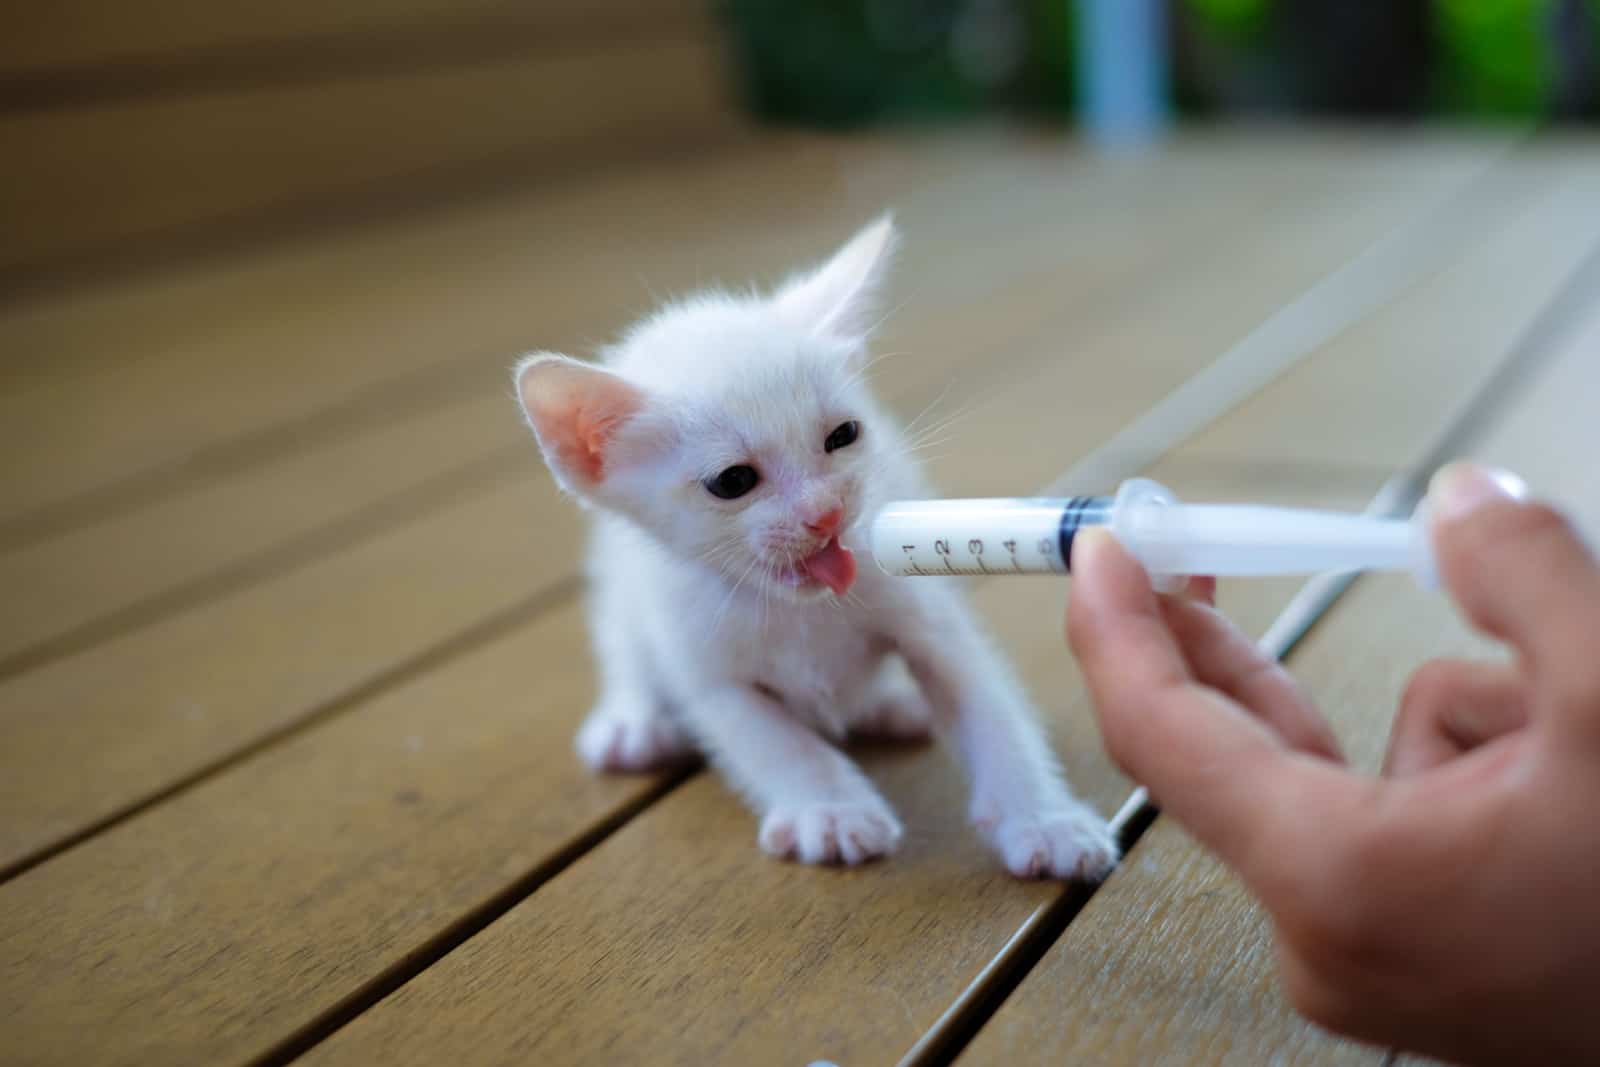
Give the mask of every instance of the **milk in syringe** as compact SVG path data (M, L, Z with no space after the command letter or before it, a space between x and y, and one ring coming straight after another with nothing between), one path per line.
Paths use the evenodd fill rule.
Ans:
M1091 526L1106 526L1164 589L1186 575L1259 576L1366 570L1405 570L1430 589L1438 584L1431 549L1421 517L1398 519L1326 511L1239 504L1182 504L1160 484L1144 479L1126 481L1114 496L903 501L887 505L871 523L871 549L880 568L891 575L914 576L1069 573L1072 543L1078 532Z

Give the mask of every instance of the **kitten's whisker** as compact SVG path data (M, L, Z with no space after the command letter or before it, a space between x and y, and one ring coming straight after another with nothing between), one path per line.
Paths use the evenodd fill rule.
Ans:
M732 566L737 564L738 539L734 538L721 543L715 544L698 555L697 560L717 572L720 577L727 577L731 572Z
M957 434L946 432L932 433L925 437L919 437L916 441L908 443L904 449L904 455L910 455L929 447L938 445L949 441L955 438Z
M895 351L880 353L869 360L854 372L839 386L838 391L842 392L863 380L874 367L886 360L904 355L904 352Z
M872 325L866 332L867 337L874 334L895 315L905 308L909 304L911 297L907 295L887 309Z
M710 632L715 635L718 631L741 586L755 568L760 561L759 557L752 557L749 563L729 590L714 616Z
M936 420L913 433L903 431L903 435L911 440L918 440L948 430L972 414L977 408L977 402L969 402L946 416Z
M948 381L942 390L913 418L902 427L902 433L909 436L923 420L935 410L937 406L946 400L955 383L953 379Z

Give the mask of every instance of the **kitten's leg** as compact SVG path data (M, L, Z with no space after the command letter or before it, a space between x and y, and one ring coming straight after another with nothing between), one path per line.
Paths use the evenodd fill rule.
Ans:
M590 628L600 677L601 697L579 730L574 745L588 766L601 771L643 772L683 762L694 752L693 740L667 707L661 687L625 615L606 610L598 602L591 616Z
M1105 822L1092 808L1073 797L1025 692L964 601L951 590L927 586L903 619L899 638L903 654L933 706L936 724L956 745L972 781L971 818L1016 876L1098 879L1114 866L1119 850Z
M758 839L761 849L778 857L792 857L807 863L857 863L892 852L903 832L893 812L858 768L841 752L789 716L775 698L747 686L724 686L701 695L691 705L690 720L711 760L762 816Z
M849 712L849 730L852 736L893 741L925 741L932 735L932 713L922 689L910 675L903 659L897 655L885 656L881 665L853 702L855 706Z

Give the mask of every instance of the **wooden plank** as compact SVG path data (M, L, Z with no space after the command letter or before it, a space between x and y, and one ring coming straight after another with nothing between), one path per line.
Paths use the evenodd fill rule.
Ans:
M442 406L405 418L356 425L351 435L324 442L300 440L298 448L226 478L190 480L169 497L0 553L0 582L31 609L0 616L0 676L75 651L336 547L402 506L421 506L464 478L482 478L485 469L510 474L507 453L525 438L503 395L503 360L474 359L438 398ZM1014 339L1029 334L1044 340L1030 358L1055 356L1053 331L1067 337L1107 304L1193 272L1193 261L1222 247L1244 255L1274 254L1276 244L1246 224L1264 199L1294 191L1303 204L1328 196L1336 181L1316 185L1295 167L1274 168L1256 185L1256 197L1221 196L1214 211L1182 213L1134 227L1092 209L1114 191L1152 208L1170 201L1171 180L1128 185L1105 172L1019 184L1005 214L983 220L1009 238L974 256L968 227L942 225L931 212L951 210L962 183L926 205L914 204L905 224L913 233L896 289L909 294L906 308L883 330L882 349L913 354L891 365L890 393L903 414L920 412L943 388L958 385L964 403L976 405L1001 382L994 365L970 369L970 353L997 348L1012 351ZM1334 256L1389 222L1403 197L1390 188L1397 164L1390 158L1369 179L1387 186L1328 236ZM594 327L576 316L616 317L628 294L597 285L575 304L543 304L542 329L577 336ZM768 239L734 257L757 260L752 273L771 277L783 270L781 240ZM1257 293L1263 311L1308 279L1291 264ZM1205 178L1207 158L1191 154L1173 160L1171 176L1192 186ZM989 314L976 318L942 297L954 273L962 274L966 300L983 302ZM480 309L450 321L459 338L471 340L482 322ZM1021 234L1021 222L1048 206L1060 216L1049 225ZM680 265L681 274L654 279L676 291L695 281ZM619 253L606 267L624 275L631 259ZM389 347L377 327L365 343L378 350ZM589 306L608 294L616 306L602 311ZM509 292L521 316L529 301ZM1233 321L1219 316L1214 325L1231 330ZM794 228L816 228L813 221L796 219ZM441 318L452 314L441 292Z
M353 1004L507 888L531 887L530 873L618 809L575 806L565 797L576 786L565 740L587 706L589 691L576 610L568 609L537 632L525 631L259 755L0 887L0 931L18 963L0 971L0 1012L18 1004L20 1054L43 1063L121 1057L127 1062L208 1062L259 1053ZM960 822L959 782L921 756L884 754L874 763L899 778L890 791L916 818L912 859L860 875L858 890L887 875L903 903L899 922L926 928L929 892L957 895L968 904L942 933L953 952L965 942L969 961L991 949L962 926L985 901L1014 924L1050 892L1004 880ZM737 829L714 837L699 823L688 840L697 848L650 875L664 890L685 858L725 855L789 887L827 885L814 916L848 924L829 895L852 876L808 871L809 883L757 857L748 821L708 777L683 793ZM417 551L373 562L369 570L392 581L420 556L447 557L452 582L469 559L489 554L483 570L511 574L493 529L519 529L514 518L460 510L427 539L397 531L394 538ZM1039 649L1024 665L1045 692L1068 670L1054 637L1040 637L1038 599L1058 601L1051 583L1020 583L1006 591L1002 624L1013 643ZM970 419L964 431L1001 449L1057 430L1059 410L1036 411L1025 423L1004 403ZM302 580L322 600L308 606L278 592L260 617L293 626L336 598L337 568ZM1075 771L1092 793L1110 796L1119 785L1090 742L1073 746ZM1236 263L1232 299L1245 302L1282 264L1265 254ZM1206 360L1200 353L1185 367L1176 358L1146 379L1147 394L1124 399L1130 415ZM990 455L975 450L950 454L939 467L954 484L976 484ZM431 590L413 585L386 602L361 604L351 617L385 620L407 601L433 608ZM1107 343L1158 336L1145 306L1119 309L1125 330L1101 332ZM1019 475L1042 481L1060 462L1055 456L1026 451ZM427 811L413 816L402 796L421 776ZM524 715L552 732L505 737L504 723L524 724ZM1060 434L1067 452L1094 440L1086 425ZM694 936L700 927L684 928L663 914L662 937ZM201 655L164 673L194 682ZM458 734L471 739L470 752L434 748ZM236 622L231 648L249 648L253 634ZM880 958L886 983L913 972ZM150 658L131 656L110 676L125 677ZM302 707L310 694L281 694L281 703ZM1315 262L1324 250L1301 244L1301 259ZM542 820L550 836L530 835L528 820ZM727 891L759 888L758 878L743 878ZM1337 202L1321 201L1318 217L1343 209ZM272 649L250 654L284 667ZM1099 350L1089 346L1075 357L1092 364ZM1182 333L1195 323L1180 319L1164 328ZM226 621L212 614L203 630L219 630ZM917 1020L896 1013L898 1034ZM412 755L403 739L423 736ZM749 913L747 896L730 916Z
M0 272L103 251L122 244L378 187L382 183L508 160L541 161L555 173L571 172L573 159L637 139L661 146L725 136L736 126L724 92L718 44L701 31L656 40L620 43L546 55L521 54L461 68L374 72L308 82L0 115L0 156L17 162L0 176L0 215L9 221Z
M616 32L641 23L651 27L705 24L703 6L695 0L562 0L525 6L496 0L391 0L380 7L346 0L329 3L304 0L268 5L237 2L204 4L186 0L164 0L132 6L107 0L73 0L31 10L26 18L13 19L0 43L0 78L49 73L181 63L197 54L222 54L236 59L245 49L285 57L327 41L359 38L384 46L422 30L446 37L459 29L557 43L601 29Z
M489 486L383 534L379 532L135 631L57 659L0 687L0 766L9 776L4 797L16 797L0 818L0 869L27 862L294 724L373 678L382 677L441 640L573 573L576 551L561 533L577 521L564 509L546 518L553 497L544 483L528 517L542 520L559 548L542 554L536 569L520 565L531 523L516 522L512 492L498 473ZM1260 301L1294 275L1269 250L1278 243L1264 238L1240 250L1240 269L1217 288L1207 259L1189 263L1193 283L1179 287L1199 301L1181 305L1196 316L1190 341L1236 319L1240 307L1253 319L1271 309ZM1185 347L1146 362L1130 388L1105 386L1093 417L1081 418L1074 431L1084 444L1183 380L1209 358L1209 350ZM1066 395L1094 364L1095 347L1083 347L1069 360L1052 363L1035 381L1048 387L1042 395L1031 390L1026 375L1007 375L999 355L985 364L997 382L1012 382L991 408L1009 425L1053 426L1059 409L1038 399ZM950 314L971 318L979 337L1008 336L1008 358L1029 358L1059 349L1058 307L1047 290L1032 311L1003 324L1008 331L1032 321L1031 333L1000 334L997 321L956 304ZM1354 213L1336 198L1306 205L1305 211L1342 220L1331 243L1337 251L1363 226L1380 230L1399 205L1379 197L1384 210ZM1146 311L1136 304L1112 310L1123 331L1101 337L1108 353L1156 339L1141 324ZM979 491L993 469L980 450L947 462L954 490ZM396 611L397 605L426 601L466 545L448 610L426 616ZM316 628L284 626L310 603L321 620ZM86 760L103 768L92 780L59 771ZM1320 253L1300 253L1302 271L1315 276L1327 263ZM1003 299L985 308L986 316L1013 310ZM205 712L195 718L174 710L193 706ZM936 330L949 318L936 316L926 325ZM384 567L395 568L388 582L378 579ZM524 471L537 466L530 449ZM1250 203L1249 188L1233 194Z
M1332 1038L1294 1017L1276 986L1270 931L1264 917L1236 880L1170 820L1161 819L1140 841L1130 860L1102 889L961 1056L961 1063L1256 1063L1279 1059L1299 1063L1383 1063L1383 1052ZM1428 657L1483 652L1487 643L1469 632L1444 599L1419 592L1404 577L1364 578L1291 659L1296 674L1332 720L1354 765L1374 770L1381 761L1391 714L1409 672ZM1600 528L1600 473L1571 457L1593 453L1600 439L1586 400L1600 384L1600 366L1591 355L1600 338L1600 317L1592 318L1587 337L1572 340L1562 361L1542 375L1529 395L1509 397L1516 405L1470 454L1523 472L1593 528ZM1436 328L1448 307L1440 305L1416 324ZM1459 299L1447 306L1464 311L1473 302Z
M703 776L656 804L483 932L309 1054L309 1063L426 1063L467 1048L475 1064L554 1057L625 1062L886 1062L905 1052L979 971L1057 892L1005 881L963 823L961 784L943 759L873 756L866 762L909 828L905 849L886 864L847 873L773 865L752 846L752 819L715 779ZM977 595L1035 693L1045 694L1053 728L1071 774L1085 794L1107 806L1127 788L1104 762L1060 633L1061 588L1052 583L995 581ZM1389 393L1379 404L1321 421L1322 463L1337 463L1344 441L1377 418L1401 416L1413 429L1407 448L1416 448L1495 361L1458 359L1447 350L1425 355L1458 374L1452 387ZM1551 238L1549 218L1571 221L1551 194L1534 234L1521 226L1473 254L1468 264L1435 283L1459 296L1472 280L1514 285L1533 304L1540 295L1527 263L1505 264L1504 253ZM1055 408L1027 405L1022 393L1060 394L1045 368L994 409L1015 423L988 432L985 458L1017 456L1018 476L1042 480L1044 459L1029 445ZM1254 583L1228 590L1228 603L1249 622L1262 626L1290 591L1286 585ZM1341 343L1318 355L1314 365L1340 364L1345 373L1379 374L1398 352ZM1195 321L1179 316L1125 331L1148 349L1181 341ZM1302 423L1325 411L1325 399L1303 383L1277 390L1279 404L1293 404ZM1079 424L1057 420L1050 431L1069 455L1078 444ZM1257 496L1252 467L1225 485L1230 494ZM1242 287L1255 282L1254 264L1234 263ZM1573 256L1571 237L1550 256Z

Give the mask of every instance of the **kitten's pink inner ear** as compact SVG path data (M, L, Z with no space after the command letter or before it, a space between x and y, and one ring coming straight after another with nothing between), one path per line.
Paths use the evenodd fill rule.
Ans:
M607 453L618 429L644 406L644 393L612 373L573 362L554 360L531 365L523 374L519 383L522 401L544 446L553 452L561 467L590 485L601 483L605 475Z

